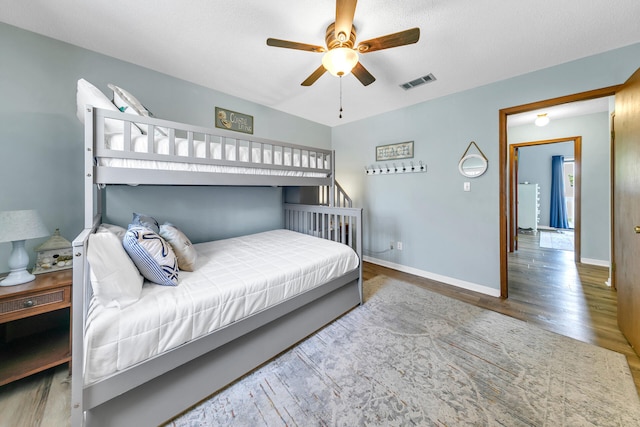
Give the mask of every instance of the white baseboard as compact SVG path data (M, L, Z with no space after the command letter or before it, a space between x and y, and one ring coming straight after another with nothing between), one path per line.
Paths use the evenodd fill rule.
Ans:
M495 297L500 297L500 290L454 278L437 274L414 268L375 258L364 256L364 261L379 265L421 277L444 283L450 285Z
M601 260L585 258L581 258L580 261L581 263L593 265L606 267L610 267L610 262L605 260Z

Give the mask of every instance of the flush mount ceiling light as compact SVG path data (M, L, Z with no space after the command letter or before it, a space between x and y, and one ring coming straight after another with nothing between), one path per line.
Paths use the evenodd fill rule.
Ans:
M323 66L334 76L343 76L349 74L359 61L358 55L355 50L344 47L338 47L340 48L335 48L325 53L322 59Z
M535 125L540 127L545 126L550 122L550 120L546 113L542 114L538 114L536 119L535 120Z

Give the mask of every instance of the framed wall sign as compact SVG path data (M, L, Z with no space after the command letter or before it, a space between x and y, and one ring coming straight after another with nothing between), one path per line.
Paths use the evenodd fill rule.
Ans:
M381 161L399 159L414 158L414 141L408 141L410 142L405 142L380 146L376 146L376 161Z
M215 127L225 129L251 134L253 134L253 116L236 112L231 110L215 107Z

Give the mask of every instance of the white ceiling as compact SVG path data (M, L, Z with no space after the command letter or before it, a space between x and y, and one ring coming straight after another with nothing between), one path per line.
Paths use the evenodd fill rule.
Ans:
M0 0L0 21L174 76L191 82L330 126L334 126L616 48L640 42L640 0L538 0L534 1L474 0L359 0L355 14L356 42L416 27L422 29L418 44L369 53L361 56L361 62L378 80L365 88L351 75L343 78L343 119L338 118L340 88L338 78L326 73L310 88L299 84L321 64L321 54L266 46L266 38L271 37L324 46L325 29L335 18L335 0L245 0L231 1L209 0ZM433 72L437 81L407 91L398 85Z

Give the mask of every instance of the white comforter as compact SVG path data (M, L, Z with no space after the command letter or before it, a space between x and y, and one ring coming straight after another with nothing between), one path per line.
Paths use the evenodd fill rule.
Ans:
M346 245L286 230L276 230L247 236L197 244L198 259L193 272L180 272L178 287L167 287L145 282L140 300L124 309L106 308L94 300L90 308L85 335L85 383L89 384L177 346L327 282L356 268L359 260L355 252Z

